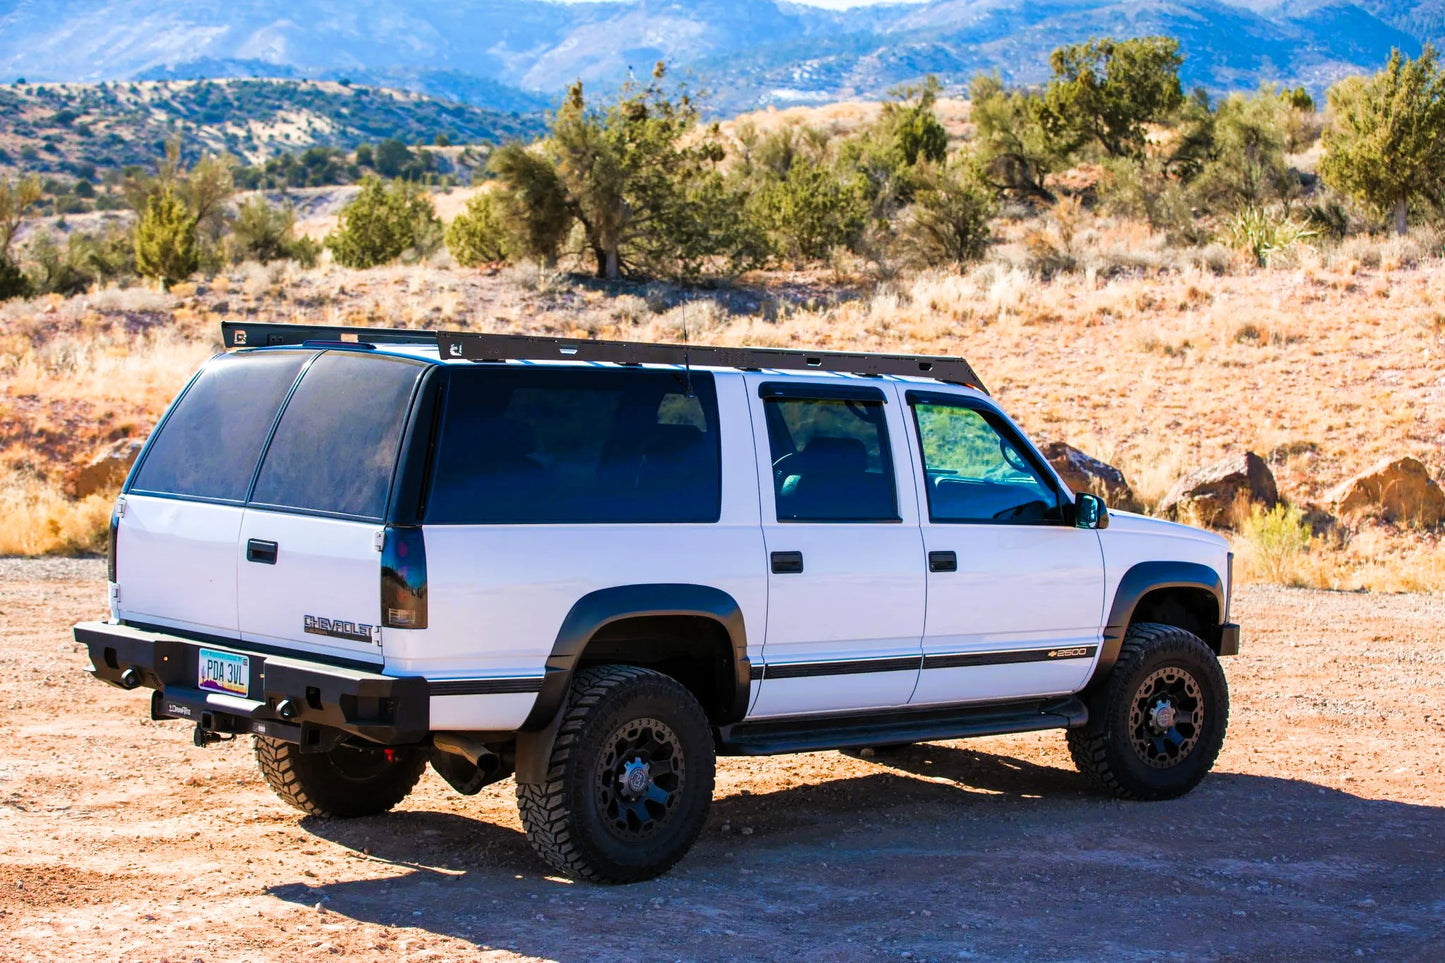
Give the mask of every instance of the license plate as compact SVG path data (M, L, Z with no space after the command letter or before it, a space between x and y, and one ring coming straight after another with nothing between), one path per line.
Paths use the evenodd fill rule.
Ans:
M198 652L198 687L202 690L243 696L247 695L249 688L249 657L203 648Z

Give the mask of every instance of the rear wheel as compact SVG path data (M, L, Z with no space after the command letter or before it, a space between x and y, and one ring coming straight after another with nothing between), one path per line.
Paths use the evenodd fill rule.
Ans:
M1227 683L1216 656L1197 636L1183 629L1162 624L1142 623L1130 627L1110 676L1088 701L1089 721L1084 727L1068 731L1068 743L1075 765L1096 784L1120 798L1154 800L1181 796L1198 784L1213 765L1222 746L1229 712Z
M703 828L713 792L715 757L709 721L694 696L676 680L651 670L630 666L598 666L583 670L574 678L542 785L518 783L519 810L527 835L536 852L553 867L573 877L607 883L629 883L663 874L688 852Z
M361 747L342 744L327 752L303 753L298 745L258 735L255 746L258 764L269 785L286 802L311 815L342 818L375 815L389 810L406 798L421 776L427 760L426 751L417 747Z

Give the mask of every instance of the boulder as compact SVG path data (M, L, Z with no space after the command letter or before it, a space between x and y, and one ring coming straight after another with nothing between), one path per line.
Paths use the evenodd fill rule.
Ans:
M1160 515L1177 516L1186 509L1191 511L1202 525L1216 526L1230 522L1229 514L1234 505L1241 500L1271 508L1279 502L1275 480L1265 461L1254 452L1243 452L1191 471L1176 482L1159 505Z
M1055 441L1042 447L1041 452L1067 485L1075 492L1091 492L1103 498L1109 506L1127 508L1134 504L1134 496L1131 488L1121 471L1061 441Z
M144 443L131 439L123 439L114 443L95 457L91 462L77 471L74 477L73 486L76 498L81 499L98 492L102 493L119 488L124 481L129 470L136 460Z
M1391 522L1422 527L1435 527L1445 521L1445 493L1431 477L1425 465L1413 456L1383 460L1371 468L1338 486L1326 496L1341 518L1357 519L1363 516L1374 516Z

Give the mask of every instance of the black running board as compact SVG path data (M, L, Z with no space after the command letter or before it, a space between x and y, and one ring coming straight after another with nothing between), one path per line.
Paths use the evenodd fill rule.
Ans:
M1077 697L1020 703L895 710L749 721L722 726L718 732L719 752L731 755L769 755L903 743L923 742L1083 726L1088 720L1087 708Z

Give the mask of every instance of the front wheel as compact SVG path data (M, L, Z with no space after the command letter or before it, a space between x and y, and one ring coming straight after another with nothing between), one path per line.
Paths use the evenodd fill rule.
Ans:
M256 736L255 751L259 766L269 785L285 801L309 815L346 818L374 815L388 811L405 799L420 778L427 761L426 751L418 747L364 747L341 744L326 752L302 752L298 745L263 736Z
M547 863L572 877L606 883L629 883L661 875L685 855L700 834L709 809L714 783L715 753L707 717L693 695L677 681L661 673L634 666L609 665L586 668L574 677L543 781L537 785L518 783L520 817L532 846Z
M1088 701L1089 719L1085 726L1068 731L1067 742L1077 768L1099 786L1119 798L1149 800L1175 798L1193 789L1213 766L1224 741L1229 709L1227 684L1217 657L1196 635L1174 626L1142 622L1129 628L1110 676Z

